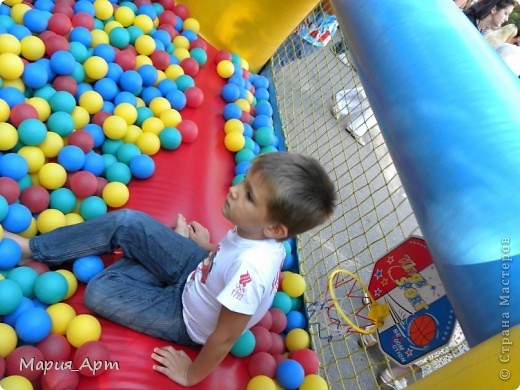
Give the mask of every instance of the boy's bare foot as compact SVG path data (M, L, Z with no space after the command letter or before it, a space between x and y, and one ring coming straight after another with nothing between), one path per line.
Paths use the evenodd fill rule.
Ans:
M179 234L185 237L189 238L189 228L187 223L186 220L182 214L178 214L176 224L176 226L174 230Z
M29 246L29 241L28 239L13 233L4 230L3 234L3 238L7 238L11 239L17 243L18 243L21 248L22 252L21 260L19 261L18 265L25 265L32 260L32 257L31 252Z

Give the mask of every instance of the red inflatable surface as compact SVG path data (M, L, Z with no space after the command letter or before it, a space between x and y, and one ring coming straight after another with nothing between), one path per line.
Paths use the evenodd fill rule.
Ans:
M187 220L197 220L209 229L214 242L219 240L231 226L229 222L223 218L220 209L234 174L234 156L223 146L224 124L222 113L224 103L220 97L220 91L225 82L217 75L214 61L215 49L208 47L208 61L195 79L197 84L204 92L204 102L201 108L195 109L186 108L182 112L183 119L192 120L197 123L199 130L198 138L191 144L182 144L176 151L162 151L155 156L156 172L152 178L141 181L134 179L129 187L131 194L129 202L125 207L143 211L155 217L169 226L174 226L177 213L183 213ZM97 377L91 378L82 377L79 388L84 390L107 389L172 389L181 388L166 377L152 370L154 362L150 357L155 347L174 344L139 333L98 317L102 326L101 341L105 342L111 351L111 361L117 363L118 369L114 368ZM194 388L208 390L215 389L245 389L249 378L246 367L247 359L239 359L229 355L217 370ZM76 309L78 314L89 313L83 303L84 286L81 286L76 294L68 302ZM196 350L184 349L193 359L196 355Z

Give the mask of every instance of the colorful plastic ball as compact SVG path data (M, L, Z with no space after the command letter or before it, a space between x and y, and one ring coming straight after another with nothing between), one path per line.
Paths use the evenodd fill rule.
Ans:
M88 91L84 91L79 98L78 102L81 107L85 109L88 114L94 114L102 110L103 104L103 98L101 94L93 90Z
M272 127L261 127L256 130L254 137L254 140L261 146L266 146L270 145L273 140L275 136L274 131Z
M50 62L51 68L56 74L63 75L68 75L72 73L74 69L76 62L74 56L70 52L63 50L59 50L54 52L50 58Z
M36 343L46 338L50 333L52 326L51 316L42 308L38 307L30 308L21 313L16 321L15 328L19 339L20 339L27 343Z
M108 367L106 363L110 361L110 352L106 344L100 341L90 341L81 345L74 354L73 361L73 365L79 368L80 374L89 377L95 377L104 373ZM89 364L85 364L88 360Z
M277 291L273 300L272 305L273 308L277 308L284 312L286 314L290 312L292 308L292 302L289 296L289 295L282 291Z
M279 364L276 370L276 379L281 386L287 389L298 389L302 383L305 375L302 367L297 361L290 359L286 359Z
M286 255L286 259L285 257L283 265L282 267L282 271L290 271L296 268L297 266L297 258L293 253Z
M0 54L0 77L6 80L15 80L21 77L24 71L24 65L22 59L17 55L9 52Z
M76 312L74 308L68 304L63 302L57 302L59 303L52 304L45 309L50 316L52 321L52 325L51 332L54 334L65 335L67 327L71 320L76 316Z
M75 389L79 387L80 376L79 372L72 368L70 368L64 363L60 363L63 365L54 366L47 370L44 376L42 376L41 381L42 390L62 390Z
M9 238L5 237L2 239L0 239L0 270L8 270L14 267L19 262L21 258L22 252L20 245L15 241Z
M71 354L72 349L66 338L61 334L51 333L48 337L36 344L36 347L42 352L43 358L47 361L64 361L69 359Z
M59 302L63 300L68 290L68 286L66 278L61 274L54 271L50 271L40 275L39 275L34 284L34 292L36 297L42 302L47 304L51 304Z
M7 107L11 124L17 127L25 120L30 118L34 119L38 119L38 113L35 107L28 103L17 104L9 113L9 108ZM2 103L6 104L5 102Z
M66 332L67 339L72 346L78 348L87 342L100 340L101 332L101 326L98 319L91 315L87 314L80 314L73 318L69 323Z
M20 346L13 350L6 359L6 376L19 375L26 378L31 381L37 380L41 375L43 371L43 367L42 363L44 359L42 352L36 347L29 345L23 345L25 346Z
M232 152L236 152L244 148L245 144L245 138L240 132L234 131L225 135L224 142L226 149Z
M137 71L133 70L127 70L121 75L119 80L119 84L122 90L135 94L137 94L141 91L143 84L142 77Z
M16 347L18 340L18 338L14 328L7 324L0 322L0 340L2 340L2 343L0 343L0 357L3 358L7 357ZM0 279L0 284L2 281ZM0 306L1 308L1 303Z
M327 383L324 378L320 377L322 376L311 374L313 375L306 375L302 383L299 388L299 390L329 390L329 387Z
M285 342L288 350L292 352L292 351L296 351L302 349L308 349L310 346L310 337L309 333L305 330L300 328L295 328L288 332L286 338Z
M74 172L80 170L83 166L85 162L85 153L78 146L72 145L68 145L63 147L58 154L57 160L61 165L64 169L70 172Z
M58 134L63 137L67 136L74 131L75 123L70 113L59 111L57 112L53 112L50 116L47 121L47 125L48 129Z
M103 215L107 213L107 206L103 199L97 196L91 196L82 200L81 205L80 203L79 213L85 220L89 220L96 217Z
M320 364L318 356L315 351L308 348L303 348L305 349L300 349L290 353L289 357L294 360L298 361L302 366L306 375L310 375L318 373L319 366Z
M275 381L269 377L264 375L258 375L252 378L251 378L247 384L246 390L277 390L278 388Z
M32 297L34 290L34 284L38 274L33 268L26 266L20 266L13 269L9 272L8 279L16 282L20 287L24 296L27 297Z
M46 30L48 26L48 20L47 13L44 12L35 8L28 11L24 14L23 19L23 23L31 32L36 33L40 33Z
M235 69L233 64L231 61L227 60L221 60L217 65L217 72L219 76L226 79L230 77L234 74Z
M26 296L24 296L15 310L4 316L3 317L3 322L9 325L14 327L16 322L16 321L22 312L30 308L36 307L35 306L32 300Z
M144 132L138 136L136 140L136 145L140 148L141 152L149 156L154 155L160 150L161 145L159 137L155 134L150 132Z
M0 177L0 195L5 199L8 204L11 204L17 201L20 195L20 189L19 185L17 181L11 178L7 177ZM5 209L5 213L8 211ZM4 219L2 217L0 220Z
M104 266L102 259L98 256L92 255L77 258L73 264L73 272L78 281L85 283L87 283L95 276L103 270Z
M115 162L106 168L105 173L105 177L108 182L119 182L124 184L128 184L131 179L131 171L129 167L125 164L121 162Z
M192 143L198 136L199 131L198 127L196 123L190 120L183 120L178 124L177 128L180 132L182 136L182 142L185 143Z
M58 228L66 225L65 215L61 211L54 209L46 209L37 216L36 221L38 232L42 233L46 233L54 230Z
M77 290L78 286L78 282L75 276L71 271L63 269L58 269L60 270L55 271L61 274L65 277L67 281L68 289L66 294L64 298L65 299L72 297Z
M128 125L126 121L123 117L115 115L111 115L106 118L103 123L103 131L106 136L112 139L119 139L123 138L126 133Z
M302 312L291 307L292 309L291 311L287 313L286 318L287 316L287 325L284 331L288 332L296 328L305 329L307 325L307 321L305 316Z
M226 121L232 119L240 119L242 115L242 110L238 104L234 103L227 103L222 113L223 116Z
M231 354L236 357L245 357L251 354L255 347L255 339L254 335L250 330L246 330L235 342L233 346L230 351Z
M18 129L18 133L20 141L26 145L35 146L39 145L45 140L47 133L47 129L44 123L37 119L29 118L24 120L19 124Z
M253 353L249 359L247 367L249 375L253 377L260 375L264 375L270 378L274 378L277 364L275 359L272 355L267 352L257 352Z
M66 14L62 13L55 13L48 19L48 29L53 32L59 35L65 36L71 31L72 25L70 18Z
M179 147L182 141L182 136L179 130L173 127L166 127L160 132L159 136L160 142L162 147L167 150L173 150Z
M270 329L271 332L280 333L285 329L287 325L287 321L286 314L281 310L277 308L272 308L268 310L271 314L272 318L272 325Z
M8 153L1 156L0 161L0 175L6 177L12 178L12 179L17 181L21 179L28 174L28 164L23 157L16 153Z
M20 286L15 282L11 280L6 279L2 279L0 282L0 296L2 296L2 300L0 302L0 315L5 315L10 313L16 309L20 303L23 297L23 292Z
M19 40L14 35L7 33L4 33L0 34L0 45L1 49L0 49L2 53L12 53L17 55L20 54L21 50L21 44Z
M11 109L15 106L15 105L20 104L25 102L25 97L23 93L23 92L16 88L12 87L5 87L0 89L0 99L1 99L6 102Z
M125 205L128 201L129 197L129 192L128 188L125 184L118 182L110 182L103 188L102 195L103 200L106 202L107 206L115 208L121 207Z
M227 103L233 102L239 99L240 95L240 90L238 86L234 84L228 83L222 88L221 92L221 96L223 100Z
M145 154L141 154L136 156L132 158L129 164L131 174L135 177L139 179L145 179L151 177L155 171L155 163L153 159L149 156Z
M31 211L25 206L21 204L14 203L9 205L7 214L2 221L3 228L8 231L14 233L20 233L26 230L30 226L32 217Z
M83 129L72 132L68 138L68 145L74 145L78 147L85 153L90 152L94 147L94 139L91 133Z
M290 272L285 275L282 285L283 291L287 293L290 297L297 297L302 296L305 291L306 287L306 283L304 278L299 274Z
M271 328L272 324L272 316L270 311L267 311L261 319L255 326L260 326L265 328L269 330Z
M95 194L97 190L97 180L95 175L91 171L82 171L76 172L71 176L70 181L70 188L76 197L80 198L84 198Z
M74 194L71 189L65 188L58 188L50 193L50 207L54 209L58 210L65 214L72 212L76 205L77 200Z
M8 390L10 389L17 390L33 390L34 388L31 382L26 378L22 376L18 375L13 375L0 379L0 388Z
M170 103L172 108L179 111L186 107L187 101L185 93L181 90L173 89L168 92L165 97Z
M0 122L4 122L8 120L10 116L10 108L8 104L5 100L1 99L0 100ZM20 103L23 104L25 103Z
M271 348L272 340L269 330L263 327L259 326L254 326L250 329L253 334L255 338L255 347L252 353L263 352L267 352Z
M201 106L204 100L204 95L201 89L195 86L186 89L184 92L186 99L186 106L190 108L196 108Z

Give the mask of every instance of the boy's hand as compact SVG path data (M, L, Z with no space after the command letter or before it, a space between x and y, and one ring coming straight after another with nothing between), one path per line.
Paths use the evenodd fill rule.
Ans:
M175 382L183 386L190 386L188 378L188 370L192 363L191 359L188 356L183 350L177 350L171 346L167 346L159 348L155 348L151 357L161 365L154 365L153 369L165 375Z
M192 221L188 226L189 230L189 238L194 241L203 248L208 251L214 251L215 247L210 241L210 234L207 228L206 228L196 221Z

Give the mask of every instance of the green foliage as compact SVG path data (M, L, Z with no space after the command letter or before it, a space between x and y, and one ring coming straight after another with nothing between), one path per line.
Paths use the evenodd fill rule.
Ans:
M508 23L511 24L515 24L518 28L520 31L520 7L515 7L508 20Z

